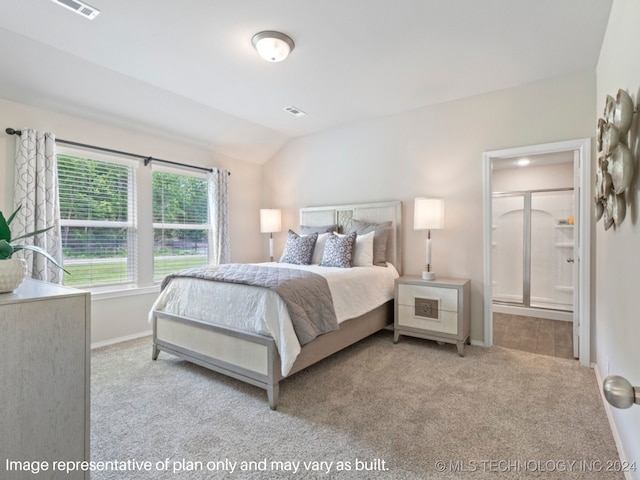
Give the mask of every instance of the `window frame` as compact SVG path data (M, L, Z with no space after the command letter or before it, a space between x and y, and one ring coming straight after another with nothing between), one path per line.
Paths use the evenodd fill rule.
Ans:
M155 230L159 228L182 230L207 230L207 256L206 263L211 262L211 232L212 230L209 200L209 187L208 177L205 172L195 171L188 168L180 168L156 164L151 163L151 190L153 190L153 173L157 172L202 179L205 183L207 190L206 206L207 210L207 223L203 224L165 223L153 221L153 204L151 208L151 215L152 235L155 236ZM163 279L156 279L155 270L155 240L152 251L152 269L151 276L154 285L159 285Z
M132 182L128 194L128 222L89 221L61 220L61 226L128 226L130 230L128 237L128 252L127 261L131 263L131 278L129 282L73 287L93 292L93 299L107 299L122 296L154 293L159 291L160 280L154 280L154 229L158 223L153 221L153 172L158 171L205 179L207 188L207 224L190 225L189 229L207 230L207 262L211 261L212 247L212 229L209 199L211 186L206 172L194 170L186 166L184 168L150 163L148 168L140 168L144 165L142 161L123 155L98 151L87 147L80 147L57 144L56 149L57 155L66 155L131 167ZM182 224L163 224L174 228Z
M60 216L60 227L87 227L110 228L127 228L127 268L128 276L127 281L94 285L70 285L74 287L94 292L120 290L125 290L139 287L139 262L138 247L139 243L138 208L139 170L140 162L132 159L122 157L115 154L110 154L96 151L89 148L82 148L63 145L56 145L56 156L68 156L123 166L129 168L129 183L127 191L127 221L89 220L66 220ZM60 183L59 171L57 172L58 187Z

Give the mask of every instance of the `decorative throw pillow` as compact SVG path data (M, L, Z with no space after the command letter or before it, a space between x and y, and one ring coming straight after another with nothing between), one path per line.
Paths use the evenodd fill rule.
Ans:
M386 266L387 254L386 256L388 241L392 227L392 222L388 221L381 223L374 223L353 219L350 228L350 232L356 232L359 236L370 232L374 232L373 249L373 265Z
M301 236L289 229L287 239L282 256L278 262L283 263L300 264L307 265L311 263L314 248L318 235L316 232L305 236Z
M373 266L373 245L375 232L373 231L363 235L357 235L354 247L353 257L352 266Z
M321 265L322 266L348 268L352 268L352 256L357 234L355 232L343 236L339 236L332 232L328 237L325 244Z
M330 225L320 226L312 226L300 225L300 233L305 234L318 233L318 234L330 232L337 232L339 227L335 224Z
M315 245L311 263L314 264L320 264L322 260L323 256L324 249L326 242L327 238L329 237L330 233L322 233L318 235Z

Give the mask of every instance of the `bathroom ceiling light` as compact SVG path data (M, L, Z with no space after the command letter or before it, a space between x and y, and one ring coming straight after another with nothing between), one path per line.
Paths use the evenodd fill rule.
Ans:
M530 160L526 158L523 158L517 161L517 165L522 166L526 166L530 164Z
M290 37L282 33L274 31L262 31L253 36L252 43L260 56L266 60L272 62L279 62L285 59L294 48L294 42Z

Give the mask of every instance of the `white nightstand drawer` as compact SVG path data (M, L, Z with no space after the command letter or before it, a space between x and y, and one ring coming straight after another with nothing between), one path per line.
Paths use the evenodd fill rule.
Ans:
M445 311L454 312L458 312L458 290L456 289L431 286L406 284L400 284L398 287L398 301L400 305L414 307L416 298L431 299L435 299L439 301L439 309Z
M455 335L458 333L458 313L441 309L438 311L438 318L428 318L421 316L415 316L415 311L413 306L405 305L398 305L398 314L397 323L399 327L408 327Z
M459 356L464 356L464 347L469 338L470 326L470 283L469 279L439 278L433 281L428 281L416 276L403 276L395 280L394 344L398 342L400 336L404 335L447 343L456 343Z

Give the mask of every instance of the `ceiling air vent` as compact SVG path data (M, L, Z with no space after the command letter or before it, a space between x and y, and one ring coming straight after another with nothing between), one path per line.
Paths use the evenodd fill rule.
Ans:
M76 0L52 0L53 2L58 4L83 16L91 20L95 18L100 12L99 10L83 2Z
M294 116L304 116L307 114L306 113L296 107L292 106L288 106L283 109Z

